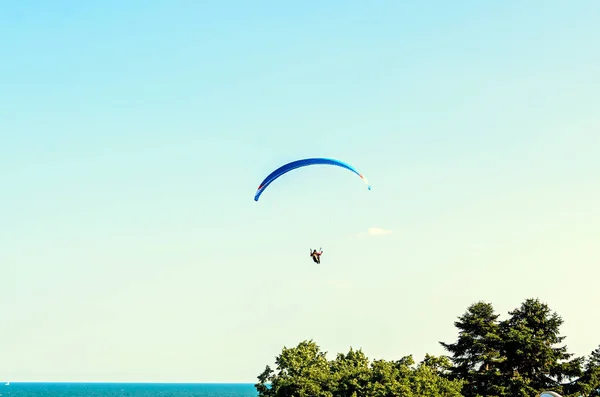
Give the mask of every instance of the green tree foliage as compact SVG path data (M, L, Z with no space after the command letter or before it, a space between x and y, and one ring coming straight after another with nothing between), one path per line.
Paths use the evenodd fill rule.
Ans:
M276 368L266 367L255 386L260 397L509 397L534 397L544 390L553 390L567 397L600 397L600 346L587 357L572 357L559 330L564 321L544 303L536 299L527 299L516 309L508 313L508 318L501 321L490 302L478 302L470 305L454 324L459 332L455 343L439 343L450 353L448 357L427 355L417 364L410 355L395 361L377 359L372 361L360 350L350 349L346 354L339 353L330 361L313 340L301 342L294 348L284 348L275 361Z
M260 397L418 397L460 397L461 381L447 379L444 375L452 363L447 359L429 356L416 366L411 355L396 361L376 360L371 362L361 350L350 349L347 354L338 354L334 360L327 360L323 351L312 341L303 341L293 348L283 348L282 353L275 359L276 371L267 366L258 378L259 382L255 385Z
M594 350L586 360L584 366L582 376L580 377L574 382L564 387L565 393L569 393L565 397L577 396L592 397L600 397L600 346Z
M516 310L509 312L510 317L500 324L502 336L502 354L506 359L502 365L506 390L511 396L530 396L540 390L549 389L562 392L562 384L567 382L581 375L581 368L584 358L570 358L574 355L568 353L566 345L560 345L566 337L560 335L559 327L564 323L558 314L552 312L548 306L536 299L528 299Z
M454 379L461 379L465 381L462 393L467 397L500 395L502 388L498 388L498 379L500 375L500 365L505 358L500 354L501 346L500 326L497 321L499 317L490 303L478 302L468 307L466 312L454 323L459 332L458 342L451 344L440 342L443 347L452 354L451 358L454 365L450 370L450 377Z
M471 305L455 324L459 332L457 343L441 343L450 354L454 366L451 371L451 378L465 381L462 393L465 397L492 396L528 397L535 396L542 390L553 390L561 393L572 392L577 393L584 383L577 380L584 374L582 368L585 358L573 358L563 343L565 338L559 334L563 320L545 304L536 299L527 299L516 309L508 313L509 317L501 322L490 303L480 302ZM593 377L594 371L589 369L589 380Z
M259 377L259 382L256 386L260 396L274 396L281 397L286 396L309 397L333 397L334 381L330 371L331 364L327 359L325 353L312 341L304 341L294 348L283 348L281 354L276 358L277 374L268 366ZM270 388L266 387L268 383L272 384Z
M410 373L409 382L410 392L405 395L414 397L421 396L426 396L431 397L438 396L455 397L462 396L461 391L463 384L463 380L454 380L448 379L448 370L452 363L445 357L438 357L426 355L425 359L417 366L415 370Z
M334 361L331 362L329 367L334 384L335 384L336 396L343 397L363 396L367 394L371 379L370 365L369 360L361 350L354 350L351 348L347 354L339 353Z

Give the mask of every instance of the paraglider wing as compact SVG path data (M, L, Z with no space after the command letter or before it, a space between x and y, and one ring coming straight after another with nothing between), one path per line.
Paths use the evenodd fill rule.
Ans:
M538 397L549 397L547 396L556 397L562 397L561 395L555 392L551 391L544 391L538 395L540 396Z
M278 168L270 174L262 181L257 190L255 195L254 200L257 201L266 188L275 180L284 174L295 169L312 165L331 165L340 167L351 171L358 175L367 185L369 190L371 190L371 186L369 185L368 181L361 172L351 165L339 160L328 158L308 158L306 159L297 160L286 164Z

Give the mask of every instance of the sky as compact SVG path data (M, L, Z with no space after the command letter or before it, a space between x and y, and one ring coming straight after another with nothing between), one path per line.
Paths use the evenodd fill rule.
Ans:
M600 3L594 0L372 2L331 0L327 2L98 0L41 2L25 0L5 3L0 13L0 220L0 378L12 381L252 382L282 349L311 338L331 355L359 347L371 358L396 359L405 355L444 354L440 341L453 342L458 336L453 323L475 301L491 302L503 319L527 298L540 298L565 320L561 329L570 352L585 356L598 346L600 254L600 91ZM263 178L286 161L319 156L339 158L361 169L372 185L370 192L354 173L335 167L307 167L282 176L255 202L252 197ZM320 266L310 260L309 248L325 249Z

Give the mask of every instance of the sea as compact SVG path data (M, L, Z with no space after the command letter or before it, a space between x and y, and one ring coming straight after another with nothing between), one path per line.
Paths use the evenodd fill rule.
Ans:
M249 383L197 383L193 384L185 383L91 383L30 383L12 382L6 385L0 383L0 397L133 397L256 397L258 394L253 384Z

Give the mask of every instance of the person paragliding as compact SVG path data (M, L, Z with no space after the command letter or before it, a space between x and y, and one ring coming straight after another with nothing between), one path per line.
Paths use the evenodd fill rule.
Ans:
M259 185L254 196L254 201L258 202L261 196L267 188L270 185L279 178L291 171L301 168L322 165L336 166L349 171L358 176L366 185L368 190L371 190L371 186L368 180L364 174L352 165L337 159L322 157L316 157L312 158L304 158L289 162L280 166L265 177ZM320 259L323 252L321 247L319 251L310 249L310 255L315 263L320 264Z
M310 255L315 263L320 264L320 258L323 253L323 251L321 247L319 251L311 249L310 251Z

